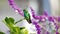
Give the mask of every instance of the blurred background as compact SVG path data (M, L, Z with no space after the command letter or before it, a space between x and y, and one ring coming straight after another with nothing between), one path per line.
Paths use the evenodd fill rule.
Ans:
M42 14L44 11L45 9L48 13L48 15L56 16L60 16L60 0L15 0L16 4L21 8L23 9L26 8L31 7L29 6L33 7L33 8L35 11L36 15L42 15ZM0 30L2 30L6 31L6 29L8 29L4 23L2 23L2 18L3 20L6 16L10 17L14 17L16 21L22 18L24 18L20 15L16 14L16 12L14 12L14 10L10 7L12 6L9 6L8 0L0 0Z

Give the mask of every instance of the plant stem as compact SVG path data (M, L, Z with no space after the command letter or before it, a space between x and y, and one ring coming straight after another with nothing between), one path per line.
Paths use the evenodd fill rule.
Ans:
M14 23L17 24L19 22L20 22L26 18L24 18Z

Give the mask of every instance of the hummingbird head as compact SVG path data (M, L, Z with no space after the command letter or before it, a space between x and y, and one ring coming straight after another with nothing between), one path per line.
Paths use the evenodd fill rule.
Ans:
M26 9L24 9L23 12L26 13L29 11Z

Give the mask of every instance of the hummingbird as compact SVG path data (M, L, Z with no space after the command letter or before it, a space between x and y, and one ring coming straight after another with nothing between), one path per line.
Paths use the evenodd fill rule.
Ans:
M23 12L24 12L24 16L28 23L30 24L31 22L31 18L29 13L27 9L24 9Z

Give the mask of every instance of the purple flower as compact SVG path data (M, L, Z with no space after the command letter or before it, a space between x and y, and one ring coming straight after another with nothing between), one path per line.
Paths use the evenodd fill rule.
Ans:
M22 10L20 10L22 9L18 7L14 1L15 0L8 0L10 5L13 9L19 11L17 12L23 16L24 15Z
M43 15L48 16L48 15L46 11L47 10L44 10Z
M42 16L42 15L39 16L35 15L35 12L32 7L30 7L32 14L33 18L36 19L40 20L41 22L45 22L43 21L44 17L43 16L46 15L44 16L48 16L48 15L45 10L43 14L45 14Z
M54 22L54 21L53 17L49 16L48 19L50 21Z
M41 28L38 24L38 22L32 20L32 22L35 26L37 31L37 34L40 34L41 30Z
M23 11L15 4L14 0L8 0L10 5L10 7L11 5L13 9L18 11L19 14L23 16L24 16ZM40 28L39 25L36 24L38 24L38 23L34 21L33 23L36 27L37 30L37 34L40 34L40 30L37 28ZM34 11L32 16L37 17L37 16L34 15ZM32 11L33 11L33 10L32 9ZM39 18L40 17L38 17L38 18ZM36 26L36 25L37 25L37 26Z
M39 19L38 20L42 21L44 20L41 20L45 18L43 16L45 16L49 18L47 19L50 21L54 22L54 24L56 27L56 32L58 29L58 27L54 20L55 19L49 16L49 17L48 16L47 12L45 10L44 12L42 17L41 15L39 16L35 15L35 11L31 8L33 7L30 7L32 14L33 18L35 19ZM13 9L18 11L18 13L24 17L24 14L22 9L18 7L14 1L15 0L8 0L9 2L9 4ZM35 20L31 20L33 24L34 24L36 28L37 34L40 34L41 30L41 28L38 24L38 22L36 22L36 20L34 21ZM58 21L60 22L60 17L58 17ZM55 33L58 34L58 32ZM48 32L46 33L48 34Z
M60 17L58 17L58 22L60 22Z
M58 34L60 33L56 31L56 34Z
M47 34L49 34L48 30L46 33Z

